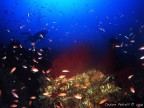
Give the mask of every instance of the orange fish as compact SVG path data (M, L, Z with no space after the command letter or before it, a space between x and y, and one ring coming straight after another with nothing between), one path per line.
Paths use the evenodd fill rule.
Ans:
M135 93L135 89L132 87L131 86L130 91L133 93Z
M40 71L36 68L34 67L33 67L32 66L31 71L36 72Z
M12 74L16 69L16 67L13 67L10 72Z
M128 76L129 81L133 76L134 75L129 75L131 76Z
M20 101L18 100L14 100L15 103L18 103Z
M131 43L134 43L136 41L134 40L130 40Z
M82 86L83 89L86 89L88 87L86 86Z
M4 59L2 60L6 59L6 56L5 56L1 58Z
M51 81L51 79L47 77L46 78L47 81Z
M33 62L38 63L36 59L34 58L33 57Z
M48 97L52 96L48 93L43 93L44 96L50 96Z
M37 98L35 96L31 96L31 97L29 98L33 100Z
M66 96L66 93L59 93L58 96L62 96L60 97Z
M21 44L20 43L20 48L23 48Z
M138 49L140 50L144 50L144 46L143 46Z
M142 59L140 60L144 59L144 57L143 55L140 59Z
M115 48L120 48L122 46L119 45L115 45Z
M19 47L15 45L16 46L13 46L14 49Z
M16 94L18 93L13 92L12 93L15 98L19 98L20 97Z
M39 68L35 68L34 65L31 69L31 71L36 72L40 71L37 69Z
M42 74L45 74L45 72L46 71L42 70Z
M70 78L67 80L72 81L74 80L74 78Z
M108 102L108 99L104 99L100 101L99 104L102 104L106 102L107 100Z
M32 100L30 100L29 103L30 107L32 104Z
M40 60L44 57L40 57L38 59Z
M13 92L17 91L17 89L12 89Z
M42 54L43 53L37 52L40 57Z
M68 70L62 70L62 72L66 73L70 71Z
M13 104L9 106L12 108L16 108L17 106L17 104Z
M28 67L24 65L22 67L26 69Z
M59 78L65 78L67 76L63 75L60 75Z
M45 96L49 95L49 93L43 93L44 97Z
M52 72L51 71L51 69L49 69L45 72L48 73Z
M73 96L76 98L79 99L83 98L82 97L82 96L78 94Z
M30 81L31 79L29 76L28 80Z

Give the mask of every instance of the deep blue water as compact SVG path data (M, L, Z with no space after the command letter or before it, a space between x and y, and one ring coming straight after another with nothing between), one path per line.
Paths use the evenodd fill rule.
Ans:
M39 0L41 1L35 0L25 0L21 1L15 0L6 0L8 1L1 0L0 7L0 38L2 42L8 43L11 39L15 39L20 41L23 45L28 46L30 45L30 42L24 44L24 41L28 36L21 35L22 32L29 32L33 34L41 30L47 30L48 32L46 39L37 43L37 47L43 47L47 46L51 47L55 49L62 49L69 46L73 46L77 43L82 42L87 42L91 44L95 47L96 45L100 45L99 47L105 48L110 38L116 37L123 41L126 41L128 36L129 39L136 37L134 36L140 35L139 32L141 30L144 23L144 18L143 14L144 10L144 5L143 7L144 1L142 0Z

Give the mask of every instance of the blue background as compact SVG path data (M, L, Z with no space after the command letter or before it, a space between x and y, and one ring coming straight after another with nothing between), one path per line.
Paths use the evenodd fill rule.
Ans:
M28 37L21 35L21 32L25 32L29 31L32 35L33 34L41 30L48 30L49 32L45 40L37 43L37 47L51 47L56 50L62 49L66 47L73 46L77 43L81 43L86 42L90 43L93 47L98 46L104 49L107 45L109 39L114 37L118 38L123 41L127 40L127 38L132 39L139 35L139 32L142 31L144 22L143 16L144 8L143 3L144 5L144 0L20 0L22 1L14 0L1 0L0 7L0 38L2 42L8 43L11 39L15 39L20 41L24 45L28 47L31 45L28 43L24 43L24 41ZM23 27L20 29L21 25Z

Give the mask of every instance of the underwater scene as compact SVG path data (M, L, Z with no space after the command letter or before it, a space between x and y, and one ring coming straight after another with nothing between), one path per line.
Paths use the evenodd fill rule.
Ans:
M112 108L144 108L144 0L0 0L0 108Z

